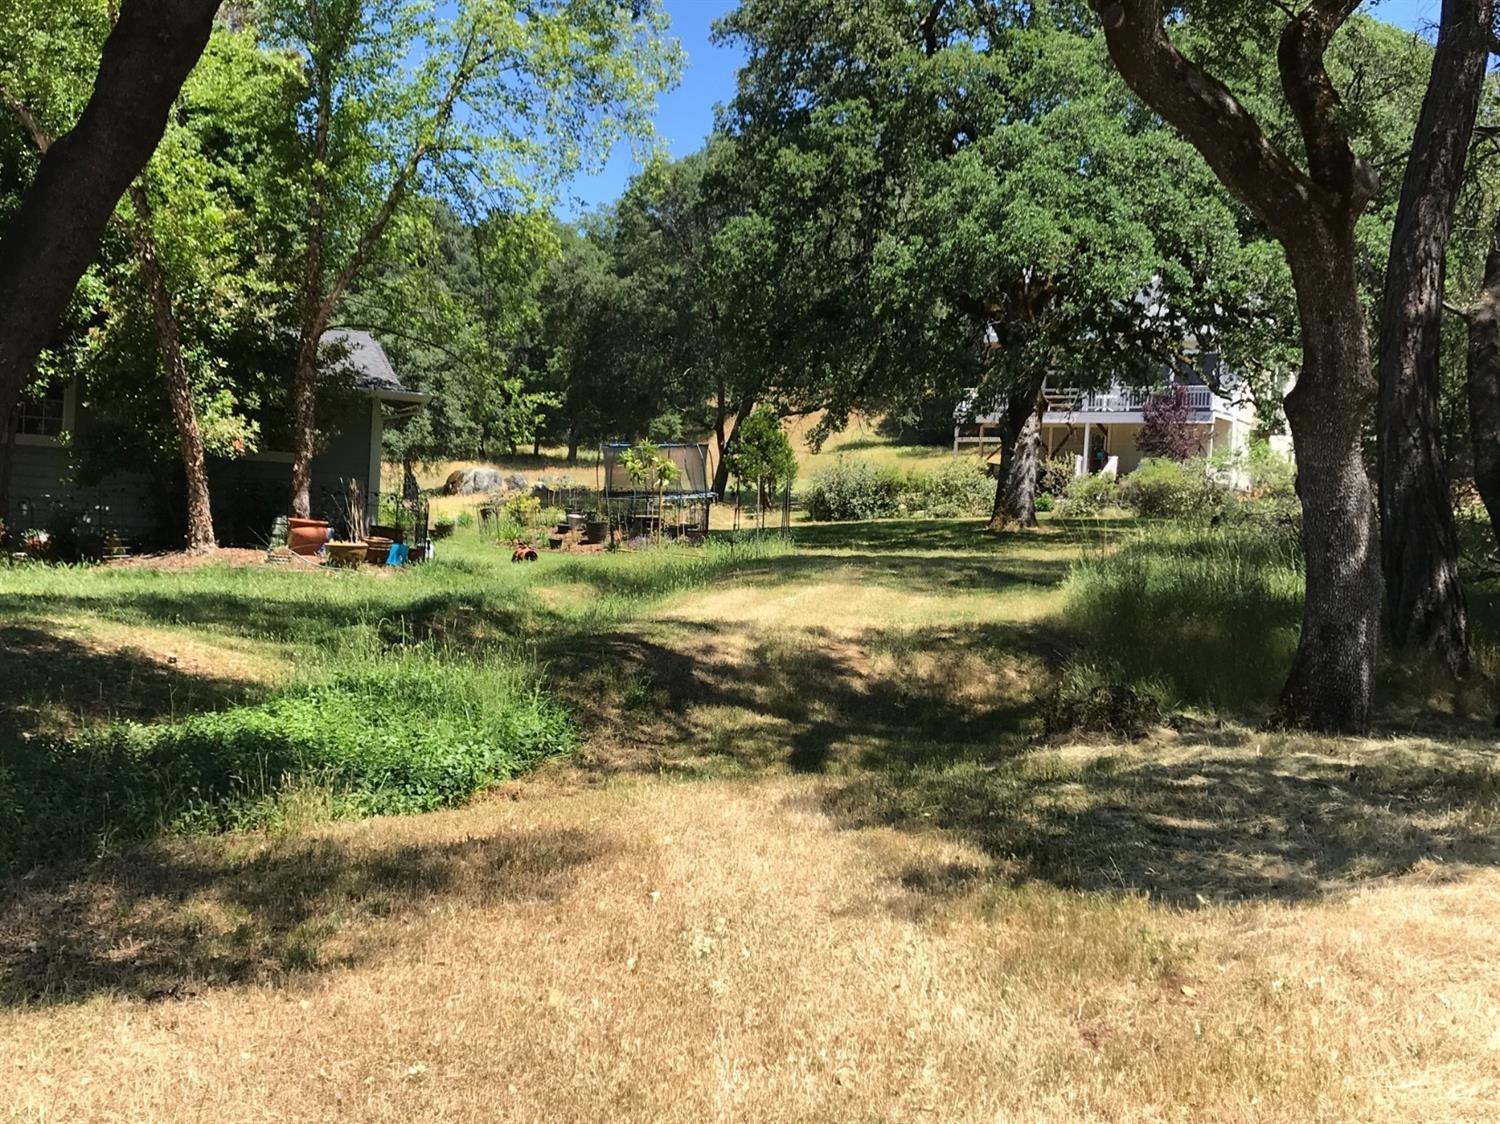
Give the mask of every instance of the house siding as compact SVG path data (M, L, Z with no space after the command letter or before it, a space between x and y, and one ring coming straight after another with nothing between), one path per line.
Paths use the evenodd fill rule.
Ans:
M70 454L66 446L22 443L14 449L7 525L18 528L34 526L45 529L57 519L81 517L91 525L135 542L165 542L180 538L183 502L179 486L165 487L160 479L141 472L115 471L93 486L71 483ZM287 511L290 482L290 458L247 458L232 461L211 459L208 467L217 538L225 544L255 544L265 540L274 517ZM372 425L371 411L380 410L379 400L361 399L335 420L329 446L313 460L312 506L315 517L335 519L341 515L345 481L355 479L368 489L372 462L379 464L370 442L380 429Z

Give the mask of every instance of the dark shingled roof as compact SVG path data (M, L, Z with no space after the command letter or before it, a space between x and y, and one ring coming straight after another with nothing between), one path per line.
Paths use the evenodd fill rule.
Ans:
M351 371L355 388L380 397L411 401L426 401L429 396L413 391L402 383L381 344L368 332L354 329L334 328L325 332L322 339L324 348L337 349L339 367Z

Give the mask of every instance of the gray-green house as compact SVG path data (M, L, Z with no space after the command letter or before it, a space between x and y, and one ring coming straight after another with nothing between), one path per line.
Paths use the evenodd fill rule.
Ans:
M74 483L70 469L69 436L85 432L93 419L80 403L76 384L68 384L44 399L24 401L19 411L5 524L15 530L34 526L45 530L61 521L142 541L180 536L182 528L171 526L176 497L162 496L162 481L142 472L120 470L87 485ZM315 516L336 517L349 480L358 481L374 516L379 497L385 423L392 417L425 405L430 396L405 387L380 344L366 332L335 328L323 340L331 356L329 368L344 389L319 421L328 438L313 461L312 501ZM234 460L210 460L209 473L217 536L223 543L254 543L264 539L275 515L287 512L292 452L265 449Z

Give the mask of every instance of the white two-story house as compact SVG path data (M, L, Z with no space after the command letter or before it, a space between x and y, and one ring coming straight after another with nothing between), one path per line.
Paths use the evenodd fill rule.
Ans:
M1237 395L1231 378L1216 378L1219 389L1209 386L1196 370L1184 369L1171 373L1161 384L1149 390L1115 383L1106 390L1089 391L1048 381L1043 389L1042 441L1047 458L1071 457L1076 476L1094 473L1122 475L1134 470L1144 457L1138 445L1148 402L1156 395L1183 395L1187 408L1188 424L1201 430L1201 456L1247 453L1257 418L1247 395ZM999 458L1003 418L999 412L980 414L970 405L960 407L955 418L954 453L969 449L988 459Z

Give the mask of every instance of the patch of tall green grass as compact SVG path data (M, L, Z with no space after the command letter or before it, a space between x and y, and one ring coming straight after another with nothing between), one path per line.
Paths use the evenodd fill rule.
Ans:
M218 567L168 573L104 567L26 567L0 572L0 619L86 622L89 618L244 640L281 655L297 674L252 704L190 715L172 724L110 723L70 737L20 739L0 728L0 864L84 854L162 831L240 828L275 822L291 796L338 816L418 812L453 804L575 745L573 724L525 653L539 642L625 620L668 597L709 584L793 549L780 535L717 536L701 549L677 547L591 556L547 556L537 565L512 565L509 554L473 531L444 543L440 561L401 572L337 573Z
M334 816L413 813L454 804L575 745L568 714L543 691L533 671L515 660L453 661L419 649L363 659L343 658L309 681L289 685L258 704L199 714L169 725L114 724L65 740L0 744L0 863L93 853L113 842L175 830L214 830L262 825L275 819L283 795L317 790Z
M1073 567L1065 585L1067 622L1077 639L1081 662L1117 672L1123 682L1148 681L1165 684L1182 704L1261 715L1273 707L1296 646L1305 581L1295 539L1253 522L1219 526L1163 523L1145 525L1115 549L1091 553Z

